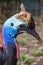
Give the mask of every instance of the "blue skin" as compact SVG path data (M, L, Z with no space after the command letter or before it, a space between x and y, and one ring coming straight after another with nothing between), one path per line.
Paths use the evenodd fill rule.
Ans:
M14 45L15 47L16 45L16 40L14 39L16 39L15 36L16 35L18 34L19 30L19 25L24 24L26 26L27 26L26 22L22 22L22 21L18 19L13 16L10 18L4 23L3 28L2 34L4 39L4 46L7 51L8 47L9 42L10 43ZM13 26L11 26L11 23L13 23Z

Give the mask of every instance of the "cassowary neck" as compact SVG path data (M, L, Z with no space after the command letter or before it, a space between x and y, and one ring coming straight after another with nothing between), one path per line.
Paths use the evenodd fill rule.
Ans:
M3 28L2 34L4 39L4 43L6 45L10 43L12 44L15 46L16 45L16 42L15 42L15 36L14 36L14 32L12 32L13 30L12 29L6 26ZM11 30L12 30L12 31Z
M14 36L6 35L5 35L4 39L5 43L9 44L10 43L14 45L15 46L16 45L16 41Z

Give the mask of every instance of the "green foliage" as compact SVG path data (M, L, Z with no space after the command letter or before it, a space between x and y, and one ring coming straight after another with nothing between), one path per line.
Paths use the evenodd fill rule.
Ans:
M25 40L19 39L17 40L18 44L25 45L26 44Z
M38 50L35 50L31 53L36 56L40 56L42 53L42 52Z
M23 54L21 54L20 59L22 61L24 61L26 58L27 57Z
M0 2L4 2L4 1L9 2L12 1L12 0L0 0ZM15 1L13 0L13 1Z
M35 60L35 59L31 57L27 58L29 57L27 57L23 54L21 54L20 59L21 62L24 62L24 64L30 64L36 61Z
M27 35L26 31L25 33L22 34L24 38L25 37L27 36Z
M5 0L0 0L0 2L3 2Z
M26 32L22 34L23 38L24 38L28 41L32 40L32 39L28 34L27 32Z
M28 59L28 56L25 62L26 64L30 64L36 61L34 60L36 59L29 57Z

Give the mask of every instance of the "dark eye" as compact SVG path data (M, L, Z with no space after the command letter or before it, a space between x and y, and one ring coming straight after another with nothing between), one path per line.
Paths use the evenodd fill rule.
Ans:
M18 26L21 28L25 27L24 26L23 24Z
M12 24L11 22L11 26L14 26L13 22Z
M26 30L26 26L24 24L22 24L20 25L19 26L20 31L23 30L21 31Z

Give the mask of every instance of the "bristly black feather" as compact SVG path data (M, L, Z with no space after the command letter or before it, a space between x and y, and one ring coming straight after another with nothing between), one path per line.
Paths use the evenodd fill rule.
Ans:
M16 53L16 47L15 47L11 44L9 42L8 49L8 54L6 54L6 60L4 65L17 65Z

